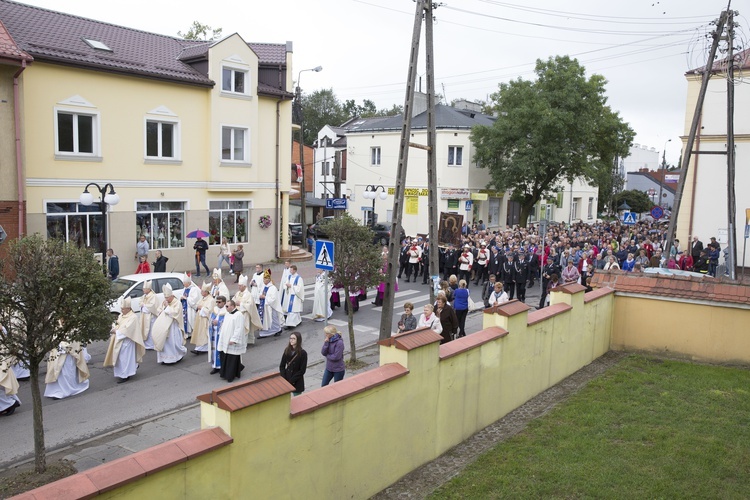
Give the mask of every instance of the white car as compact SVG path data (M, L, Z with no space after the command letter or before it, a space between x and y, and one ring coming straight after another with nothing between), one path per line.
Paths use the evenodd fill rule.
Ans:
M165 284L169 283L173 290L175 295L181 294L184 287L182 280L183 273L146 273L121 276L111 282L111 286L116 298L110 305L110 312L114 315L119 315L121 311L120 304L120 299L131 297L131 305L134 312L140 313L140 298L143 294L143 283L148 280L152 280L152 289L157 295L157 303L161 303L164 298L162 288Z

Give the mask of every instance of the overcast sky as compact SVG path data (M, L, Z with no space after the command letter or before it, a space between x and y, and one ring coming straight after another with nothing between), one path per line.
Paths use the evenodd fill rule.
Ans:
M606 76L609 103L637 133L635 141L661 151L668 139L666 156L668 163L677 163L680 147L679 137L685 132L686 71L704 65L710 42L706 37L711 24L727 6L727 0L540 0L503 2L492 0L446 0L435 12L435 66L437 90L451 100L458 98L486 100L497 88L498 83L518 78L532 79L535 61L557 55L576 57L586 68L588 74L597 73ZM28 0L24 3L138 29L170 35L187 30L194 20L223 29L223 36L238 32L246 41L282 43L289 40L294 42L294 80L301 69L323 66L323 72L302 74L301 81L304 93L331 87L341 101L371 99L381 108L403 103L415 8L413 0L288 0L284 1L232 0L131 0L124 2L93 0ZM731 7L739 12L740 39L748 39L750 0L734 0ZM424 55L420 55L419 75L424 76Z

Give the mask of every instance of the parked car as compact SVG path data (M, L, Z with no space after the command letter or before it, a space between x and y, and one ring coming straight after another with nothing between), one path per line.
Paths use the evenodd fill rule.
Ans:
M373 241L375 244L384 245L388 245L390 240L391 233L390 232L391 225L386 223L377 223L371 228L375 234ZM403 241L406 236L402 228L401 233L399 241Z
M302 245L304 244L304 240L302 228L301 224L297 223L288 223L289 236L289 240L291 244L295 244Z
M110 305L110 311L114 316L119 315L121 311L120 304L120 299L131 297L131 306L134 312L140 314L140 298L143 294L143 283L148 280L152 280L152 289L157 295L157 302L161 303L164 298L162 289L165 284L169 283L173 290L175 295L181 294L184 287L182 280L183 273L146 273L121 276L111 282L111 286L116 298Z
M332 216L326 216L321 219L317 222L311 225L308 229L308 235L313 237L313 239L330 239L326 231L325 226L332 221L333 221L334 217Z

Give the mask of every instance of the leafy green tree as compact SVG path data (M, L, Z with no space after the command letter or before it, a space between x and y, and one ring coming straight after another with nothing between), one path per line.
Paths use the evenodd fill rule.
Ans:
M343 110L342 106L332 89L324 89L315 91L311 94L302 96L302 110L304 122L304 143L311 146L317 138L318 132L327 124L336 126L346 121L347 117Z
M490 187L500 191L510 191L521 204L520 222L524 227L535 204L543 198L552 197L560 185L581 178L593 183L597 182L600 170L610 174L615 155L626 156L635 132L606 104L604 76L596 75L586 78L585 69L577 60L564 56L557 56L546 61L538 60L536 66L537 81L518 80L501 84L498 91L491 96L493 103L489 108L498 118L492 126L477 126L472 130L471 139L475 146L475 158L480 166L489 169L491 177Z
M46 468L46 458L41 394L40 390L39 369L47 353L58 346L60 342L86 342L109 338L112 319L108 306L112 294L109 281L103 275L101 265L95 260L91 251L55 239L45 240L36 235L11 241L5 260L0 260L0 322L7 330L7 335L0 335L0 351L17 359L29 367L33 409L33 427L36 471L41 474Z
M625 202L630 206L630 211L633 212L642 213L649 212L654 204L652 200L645 192L634 190L625 190L614 196L614 211Z
M207 25L202 24L198 21L194 21L186 33L183 34L180 30L177 34L181 38L188 40L195 40L212 41L217 39L220 37L223 30L222 28L217 28L215 29Z
M379 247L373 244L374 235L372 230L347 214L326 223L326 230L335 247L335 269L331 272L330 279L335 283L340 283L344 290L345 300L348 300L348 291L370 287L378 284L382 278L382 260ZM348 307L348 330L351 348L350 363L357 361L352 307Z

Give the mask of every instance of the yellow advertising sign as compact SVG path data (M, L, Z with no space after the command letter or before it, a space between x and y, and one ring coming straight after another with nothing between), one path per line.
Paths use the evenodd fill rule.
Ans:
M471 193L471 200L484 201L488 200L488 194L486 193Z
M405 196L405 214L410 215L418 215L419 200L418 196Z
M750 208L747 208L746 211L746 224L750 224Z
M404 191L404 195L408 197L409 196L428 196L428 189L424 188L420 189L421 188L406 188ZM395 189L395 187L388 188L388 195L395 195Z

